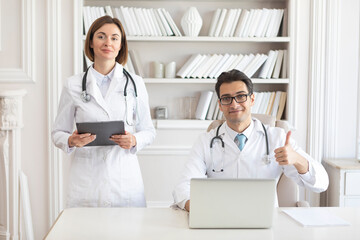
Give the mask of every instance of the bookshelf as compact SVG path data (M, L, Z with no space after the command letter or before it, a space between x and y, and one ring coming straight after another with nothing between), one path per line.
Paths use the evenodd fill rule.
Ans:
M75 30L74 70L78 73L83 71L83 56L82 52L84 40L82 13L82 6L107 6L118 7L122 6L148 8L165 8L170 14L183 36L127 36L129 48L136 50L141 59L142 67L144 74L143 78L149 94L150 104L154 125L157 130L157 136L153 144L139 153L139 157L143 175L148 206L168 206L172 201L171 193L191 147L199 134L205 131L211 120L184 119L182 112L182 103L184 98L193 98L197 103L201 91L214 91L215 79L169 78L152 78L151 62L156 61L166 64L172 61L176 61L176 72L180 69L193 54L268 54L270 50L287 49L287 77L275 79L252 78L254 85L254 91L258 92L269 91L273 92L282 91L287 92L287 97L285 109L282 119L293 121L293 107L295 96L293 70L295 65L293 49L294 43L290 33L294 30L290 28L292 19L291 12L296 6L293 0L203 0L164 1L158 0L137 0L133 1L111 0L87 0L85 1L75 1L74 32ZM282 36L274 37L212 37L208 36L210 26L214 11L219 8L235 9L233 8L249 9L276 8L285 10L284 20L287 24L283 25ZM180 23L183 15L188 8L192 6L196 7L202 18L203 24L198 37L190 37L184 36ZM169 119L165 120L155 120L155 110L156 106L167 106ZM196 109L193 109L193 118Z
M169 120L178 120L181 116L178 104L182 97L194 97L198 99L200 95L200 91L213 90L215 79L159 78L153 78L151 63L157 61L166 64L172 61L176 61L176 71L178 71L192 55L197 53L202 54L258 54L256 53L267 54L270 50L279 49L284 49L288 50L291 43L291 39L286 28L281 37L212 37L208 36L211 20L216 9L221 8L236 9L234 8L249 9L275 8L288 10L288 5L290 0L276 1L263 1L257 0L252 2L231 0L223 1L210 0L202 1L146 1L142 0L132 1L128 1L114 0L110 1L96 0L87 0L76 3L75 14L75 39L82 39L76 42L75 59L75 68L77 72L82 72L84 67L82 49L84 40L83 23L83 6L96 6L100 7L111 6L112 8L121 6L143 8L164 8L169 12L183 36L127 36L129 49L134 49L140 57L144 73L143 77L148 89L150 100L150 105L152 112L152 117L155 117L154 109L158 106L166 106L169 111ZM187 9L192 6L196 6L203 20L203 25L198 37L190 37L184 36L180 22L183 15ZM255 85L255 91L283 91L288 92L291 82L290 77L275 79L268 79L252 78ZM286 107L283 119L288 117L288 107ZM291 52L289 52L288 63L291 64ZM286 15L284 21L288 20L288 11L285 11ZM288 93L288 100L293 97Z

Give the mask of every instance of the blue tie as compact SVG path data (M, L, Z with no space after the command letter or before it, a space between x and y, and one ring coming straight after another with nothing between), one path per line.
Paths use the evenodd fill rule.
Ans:
M241 151L242 151L245 145L246 139L247 139L245 135L243 134L239 134L236 136L238 143L238 147L240 150Z

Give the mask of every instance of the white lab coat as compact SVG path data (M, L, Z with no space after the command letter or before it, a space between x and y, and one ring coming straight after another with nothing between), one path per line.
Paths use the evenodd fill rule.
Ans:
M197 178L275 178L278 180L282 172L287 176L293 179L298 185L303 186L316 192L320 192L326 190L328 185L328 177L326 172L322 165L314 160L296 145L295 141L291 138L290 142L294 150L307 159L309 163L309 171L305 174L299 174L293 165L281 166L276 162L274 150L285 145L286 135L284 130L280 128L266 126L269 142L270 164L265 164L264 158L266 155L266 144L265 133L260 121L253 117L254 128L245 145L244 149L240 151L233 138L232 140L226 130L228 127L225 122L219 129L219 136L221 136L225 144L224 152L219 141L213 144L213 162L211 157L210 144L211 139L216 136L216 129L212 129L210 132L202 134L195 143L191 151L189 159L186 164L179 182L173 193L175 202L180 208L184 208L186 201L190 199L190 178ZM213 172L213 169L219 171L223 166L224 172Z
M52 139L55 145L67 153L71 153L71 165L67 201L67 207L110 207L142 207L146 206L145 202L143 182L137 157L135 153L151 143L155 137L155 130L151 119L148 100L148 95L143 81L141 77L131 74L136 84L138 96L138 114L135 126L129 126L125 119L125 106L124 89L126 78L123 73L123 67L116 62L114 76L104 99L93 75L88 70L87 83L87 91L91 98L90 102L84 103L80 97L82 90L82 78L84 73L70 77L65 82L61 97L57 116L53 126ZM74 130L74 122L112 121L116 120L123 120L125 124L125 129L136 137L137 145L131 149L123 149L117 145L108 146L73 148L69 149L67 140ZM130 79L127 88L128 95L134 96L134 87ZM135 107L135 98L132 96L131 109Z

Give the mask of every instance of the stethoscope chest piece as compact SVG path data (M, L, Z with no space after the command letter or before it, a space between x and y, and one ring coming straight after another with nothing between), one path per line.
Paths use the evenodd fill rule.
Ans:
M82 101L85 103L89 102L91 98L91 97L86 91L82 91L81 96Z
M265 155L263 158L263 162L265 165L269 165L271 163L271 159L269 155Z

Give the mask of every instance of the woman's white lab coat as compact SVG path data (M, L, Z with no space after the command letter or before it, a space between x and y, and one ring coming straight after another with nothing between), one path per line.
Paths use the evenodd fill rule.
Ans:
M210 150L210 143L212 138L216 136L216 128L207 133L202 134L196 142L193 147L180 180L173 193L176 204L183 209L185 203L190 197L190 179L194 178L274 178L278 179L283 171L286 176L291 178L299 185L310 189L316 192L320 192L326 190L328 185L328 177L326 172L320 163L316 162L312 158L296 145L295 141L291 138L290 142L294 150L307 159L309 163L309 171L305 174L299 174L293 165L281 166L275 161L274 153L274 149L284 146L286 138L284 130L279 128L266 126L269 142L270 164L265 164L266 150L266 144L265 133L260 121L253 117L254 128L243 150L240 151L234 140L230 138L227 132L227 127L226 122L219 128L219 136L221 136L225 144L224 150L219 141L214 142L213 147L213 151ZM223 172L219 171L223 168Z
M128 126L125 117L125 106L124 89L126 78L123 73L123 67L116 62L114 76L104 99L94 77L88 70L87 83L87 91L91 98L90 102L84 103L81 98L83 73L68 78L64 84L57 116L53 126L52 139L55 145L67 153L71 153L71 165L67 201L67 207L83 206L98 207L145 207L144 189L139 165L136 153L154 140L155 132L151 119L148 101L148 95L143 81L141 77L131 74L136 84L138 98L136 122L136 126ZM108 146L73 148L69 149L67 140L74 130L74 122L90 122L123 120L125 124L125 129L136 137L137 145L131 149L123 149L117 145ZM131 97L131 113L135 107L134 87L130 79L126 90Z

